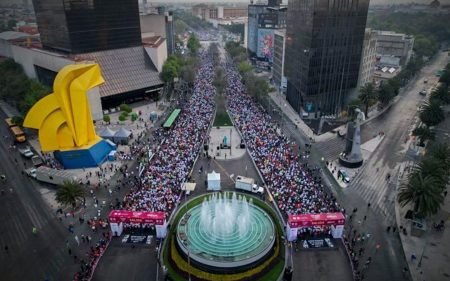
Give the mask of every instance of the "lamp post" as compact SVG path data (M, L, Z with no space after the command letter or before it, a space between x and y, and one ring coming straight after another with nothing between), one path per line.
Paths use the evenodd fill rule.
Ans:
M232 154L232 128L230 128L230 157Z

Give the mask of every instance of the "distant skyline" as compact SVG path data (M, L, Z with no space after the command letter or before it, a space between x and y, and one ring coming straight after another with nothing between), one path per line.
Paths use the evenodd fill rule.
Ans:
M197 3L195 2L202 3L250 3L250 0L226 0L228 1L220 0L158 0L154 1L152 0L148 0L149 3ZM432 0L417 0L413 1L409 0L371 0L369 4L404 4L408 3L427 4L431 3ZM2 4L23 4L24 0L1 0ZM439 0L441 4L450 4L450 0ZM289 0L283 0L283 3L286 4ZM25 0L31 3L33 0ZM142 2L142 0L137 1ZM254 1L257 2L257 0Z

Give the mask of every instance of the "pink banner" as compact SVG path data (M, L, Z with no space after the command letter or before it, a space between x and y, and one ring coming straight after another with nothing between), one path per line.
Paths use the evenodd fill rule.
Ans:
M313 214L293 215L289 215L288 219L288 223L291 228L306 227L316 226L333 225L345 225L345 218L344 214L340 213L321 213L319 214Z
M109 215L109 221L113 223L125 222L126 223L142 223L159 225L163 225L165 221L165 212L152 212L117 210L112 210Z

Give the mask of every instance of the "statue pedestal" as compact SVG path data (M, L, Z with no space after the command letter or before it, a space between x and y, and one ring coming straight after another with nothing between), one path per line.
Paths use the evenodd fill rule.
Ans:
M116 146L111 142L102 139L94 144L87 148L69 150L59 151L55 151L54 154L55 158L63 165L65 169L76 169L83 168L96 167L103 163L107 158L110 152L116 149Z
M341 156L339 158L339 163L343 166L347 168L357 168L361 167L363 163L363 159L359 159L345 158Z

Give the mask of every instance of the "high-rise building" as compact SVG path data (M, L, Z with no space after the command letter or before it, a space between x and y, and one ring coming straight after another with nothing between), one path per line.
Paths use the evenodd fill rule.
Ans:
M106 0L33 0L33 4L36 16L39 31L42 44L45 49L56 50L74 54L130 47L141 45L141 37L139 17L138 1Z
M358 80L358 87L362 86L367 83L373 81L373 75L375 71L376 63L376 51L377 41L376 32L370 29L371 28L366 28L365 33L362 55L361 59L359 75Z
M310 113L315 112L315 116L324 115L339 116L350 89L355 88L357 84L368 9L369 0L290 0L288 5L286 47L285 72L288 80L287 93L287 99L294 109L300 113L306 112Z
M274 54L272 68L272 78L277 90L280 92L285 92L286 83L284 74L285 54L285 44L286 34L285 30L276 30L274 36Z
M414 41L414 37L409 35L394 32L390 31L375 31L376 35L377 44L376 45L376 53L380 56L391 56L399 58L400 65L404 66L408 63L413 52Z
M273 62L274 42L274 32L277 30L286 28L286 18L287 10L286 6L269 6L272 5L277 5L277 1L271 1L270 5L252 4L248 6L248 30L247 37L248 35L247 46L248 50L257 58L269 62Z

